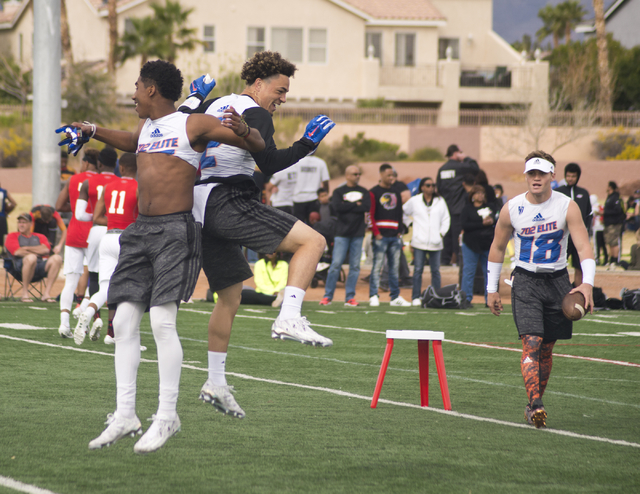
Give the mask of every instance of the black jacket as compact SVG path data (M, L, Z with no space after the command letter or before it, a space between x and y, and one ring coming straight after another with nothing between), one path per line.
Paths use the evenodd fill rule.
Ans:
M481 252L489 250L493 241L496 218L496 210L489 204L485 204L477 209L472 203L467 200L464 205L460 219L463 232L463 241L465 245L475 252ZM482 216L478 212L486 208L490 210L490 214L494 221L492 225L484 225Z
M559 187L555 190L573 199L577 204L580 210L585 226L589 232L591 228L592 218L592 209L589 194L587 190L576 185L572 187L564 185Z
M467 157L462 161L450 160L440 167L436 181L437 188L438 192L445 200L451 215L461 215L465 202L468 202L468 197L463 185L463 178L468 173L476 173L479 169L477 162L471 158Z
M604 226L623 224L626 216L624 210L624 203L617 191L613 191L606 199L604 206L603 216Z

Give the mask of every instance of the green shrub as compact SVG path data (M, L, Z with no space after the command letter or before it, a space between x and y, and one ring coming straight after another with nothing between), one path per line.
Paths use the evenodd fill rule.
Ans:
M441 152L437 149L430 147L424 147L413 152L410 158L411 161L443 161L444 157Z
M629 146L636 146L640 145L640 139L638 135L630 132L626 129L622 127L618 127L611 130L603 132L599 132L598 136L594 142L594 145L598 159L622 159L617 157Z

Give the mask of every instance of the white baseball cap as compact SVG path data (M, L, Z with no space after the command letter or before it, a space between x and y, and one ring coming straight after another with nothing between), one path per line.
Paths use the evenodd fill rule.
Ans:
M527 161L525 165L525 169L524 173L534 170L538 170L544 173L554 173L554 165L550 162L542 158L534 157Z

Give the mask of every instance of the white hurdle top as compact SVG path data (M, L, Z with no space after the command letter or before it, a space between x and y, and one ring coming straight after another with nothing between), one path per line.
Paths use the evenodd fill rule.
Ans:
M444 332L433 331L413 330L386 330L386 339L398 339L443 341L444 339Z

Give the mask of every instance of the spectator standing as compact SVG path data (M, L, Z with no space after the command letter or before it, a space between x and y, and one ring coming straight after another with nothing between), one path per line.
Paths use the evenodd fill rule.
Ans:
M345 171L346 184L336 189L331 198L331 206L336 216L335 227L335 234L331 265L328 272L325 287L325 294L319 305L329 305L333 298L336 285L342 266L349 252L349 273L346 280L345 289L345 306L354 307L359 305L356 299L356 286L360 271L360 263L362 248L365 232L365 213L371 209L371 196L366 189L358 185L361 174L360 168L352 164Z
M596 264L600 265L600 251L602 251L604 256L604 265L608 265L608 256L604 237L603 206L599 204L597 196L593 193L590 198L593 214L592 226L595 257Z
M633 195L630 196L627 202L627 218L625 224L625 228L630 231L637 231L640 226L640 189L634 191Z
M325 161L315 156L305 156L289 169L296 173L295 184L293 195L293 209L295 217L308 224L309 222L309 214L313 211L317 211L317 201L318 197L317 192L320 187L329 190L329 172Z
M592 221L592 208L589 193L586 189L582 188L577 185L581 175L581 167L576 163L570 163L565 166L564 173L564 178L567 185L561 185L555 190L569 197L576 202L579 208L586 228L589 233ZM567 257L571 256L571 263L574 269L574 282L575 286L579 286L582 282L582 271L580 265L580 260L575 245L569 235L567 250Z
M4 238L8 231L7 215L14 210L17 204L7 190L0 187L0 247L4 247Z
M455 143L448 147L446 155L448 160L438 171L436 182L438 192L445 200L451 216L451 225L449 231L443 240L443 249L441 259L441 265L457 264L459 246L458 239L461 231L460 216L468 197L462 184L465 174L470 173L476 174L479 169L478 163L473 159L465 155Z
M635 231L636 243L632 245L630 251L631 257L629 265L627 269L630 270L640 270L640 229Z
M23 213L17 217L17 231L7 235L6 248L12 257L14 273L20 273L22 285L22 302L32 302L28 289L30 283L34 280L39 280L46 277L45 288L42 295L42 301L54 303L55 299L51 297L51 290L56 279L62 263L62 258L57 254L49 255L52 248L44 234L32 233L32 216L28 213Z
M622 228L626 217L624 205L624 202L620 196L616 182L610 181L607 187L607 197L605 201L603 214L604 228L604 239L607 246L609 246L609 265L608 269L613 269L619 260Z
M414 264L414 270L412 282L412 306L421 306L422 278L425 262L428 257L431 274L431 285L436 289L441 288L440 257L443 246L442 240L450 228L450 215L444 199L438 196L434 181L429 176L420 181L419 187L422 193L413 197L403 205L404 214L413 218L413 228L411 244L413 248Z
M291 167L280 171L273 174L270 180L266 186L266 190L268 198L268 204L276 208L289 214L293 214L293 197L296 181L296 172Z
M508 197L504 194L504 190L501 184L496 184L493 186L496 199L501 208L508 201Z
M412 305L400 296L399 283L399 266L402 247L402 220L403 214L401 194L392 188L394 182L393 169L390 165L386 163L380 166L380 183L370 190L371 202L370 214L372 234L373 262L370 280L370 306L379 306L379 299L378 292L383 261L386 255L389 269L389 286L392 306L408 306Z
M461 215L461 224L463 232L462 252L463 258L462 281L461 289L465 292L467 300L471 302L473 295L474 278L479 264L483 275L483 288L487 286L487 266L489 251L493 242L496 217L496 212L487 201L484 188L480 185L475 185L469 194L469 199L465 205ZM487 300L486 288L485 290L485 305Z

